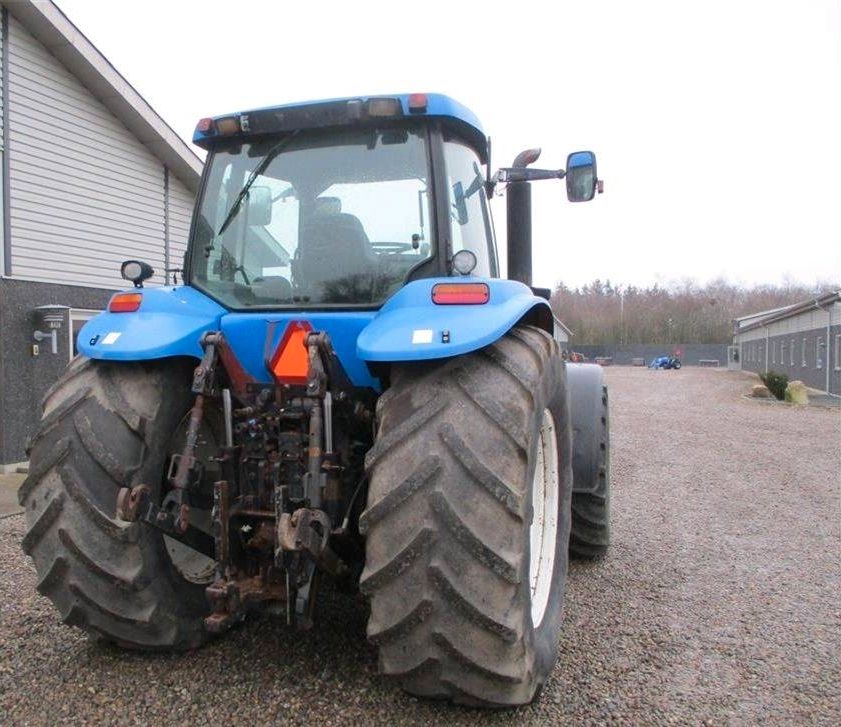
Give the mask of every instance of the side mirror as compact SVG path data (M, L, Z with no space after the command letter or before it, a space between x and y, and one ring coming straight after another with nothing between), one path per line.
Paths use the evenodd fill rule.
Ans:
M266 226L271 222L272 216L272 208L273 202L271 189L267 186L253 186L248 190L247 201L247 217L249 226Z
M565 175L566 181L567 197L570 202L583 202L592 200L595 194L597 186L596 160L594 153L587 151L573 152L568 156Z

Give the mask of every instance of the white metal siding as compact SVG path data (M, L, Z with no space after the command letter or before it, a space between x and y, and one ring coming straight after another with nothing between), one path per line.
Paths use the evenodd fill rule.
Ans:
M164 254L164 200L163 171L160 162L55 58L13 18L9 16L9 111L10 133L12 274L19 277L105 287L125 287L119 275L119 262L131 257L147 261L158 271L155 280L163 282Z
M829 319L830 312L823 310L811 309L790 317L771 323L766 326L751 330L737 335L737 340L742 341L765 340L766 336L771 337L789 334L795 335L806 332L825 329ZM830 307L833 324L837 324L841 319L841 305L836 303Z
M169 268L182 268L184 256L186 250L194 200L194 194L182 183L170 173L169 178L169 243L170 247Z

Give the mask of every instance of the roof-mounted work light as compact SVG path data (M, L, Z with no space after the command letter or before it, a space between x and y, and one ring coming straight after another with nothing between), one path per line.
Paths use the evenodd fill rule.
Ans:
M367 103L367 112L370 117L393 117L402 115L402 107L399 99L395 98L371 98Z

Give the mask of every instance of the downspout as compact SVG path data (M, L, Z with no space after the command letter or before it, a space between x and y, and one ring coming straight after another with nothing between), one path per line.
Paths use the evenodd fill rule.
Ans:
M769 371L768 365L769 351L769 327L766 323L765 330L765 374L767 375Z
M3 5L0 20L2 24L2 56L0 56L0 72L2 72L2 119L3 123L2 142L2 181L3 267L0 274L9 277L12 273L12 260L10 208L10 163L9 154L10 150L9 95L9 53L8 10Z
M172 266L170 258L170 227L169 223L170 219L169 200L170 193L169 172L168 168L164 165L164 173L163 177L164 189L164 279L164 285L169 285L169 271Z
M831 329L831 322L832 304L826 309L827 313L827 320L825 346L826 383L826 393L830 395L830 378L831 366L834 362L831 361L831 347L830 343Z
M10 172L9 163L9 115L8 30L8 11L4 4L0 10L0 37L2 41L2 53L0 53L0 74L2 74L2 120L3 124L2 141L2 167L0 171L2 178L2 199L0 199L0 224L2 224L2 247L0 277L10 276L11 272L10 196L9 191ZM5 386L5 370L3 349L6 344L0 339L0 473L4 470L5 461L6 433L5 421L6 417L4 390ZM0 331L5 331L5 321L3 321L3 312L6 304L4 297L6 293L4 281L0 280Z
M829 304L827 308L823 308L816 298L815 305L819 310L824 310L827 314L825 346L825 353L824 360L826 369L825 382L825 390L828 395L832 395L830 392L830 377L831 367L835 362L831 362L831 348L830 344L831 328L831 321L832 303Z

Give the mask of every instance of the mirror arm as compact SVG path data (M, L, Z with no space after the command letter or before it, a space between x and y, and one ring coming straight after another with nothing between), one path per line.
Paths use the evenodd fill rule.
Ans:
M551 179L563 179L566 175L566 171L562 169L556 170L535 169L522 167L500 168L494 176L496 182L504 183L537 181Z
M486 174L484 186L486 195L490 200L493 196L496 185L496 175L491 175L492 163L492 159L491 155L492 151L492 146L491 137L487 136L487 151Z

